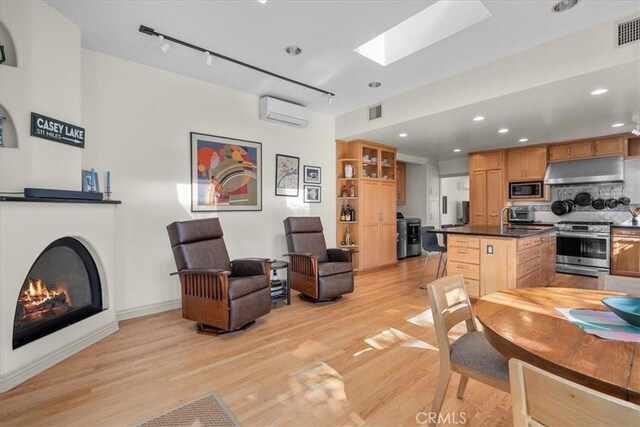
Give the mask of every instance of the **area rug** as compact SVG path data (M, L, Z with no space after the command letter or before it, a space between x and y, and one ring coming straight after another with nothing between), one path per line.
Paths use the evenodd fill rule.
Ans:
M178 427L233 426L235 427L240 425L235 417L223 401L215 392L202 397L170 410L139 425L141 427Z

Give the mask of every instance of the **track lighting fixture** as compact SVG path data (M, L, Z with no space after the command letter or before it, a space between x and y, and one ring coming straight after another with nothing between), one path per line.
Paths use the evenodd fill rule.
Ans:
M213 62L213 58L209 51L208 53L208 51L205 52L206 56L206 64L207 66L211 66Z
M334 95L330 94L328 94L327 97L328 97L327 101L330 106L332 104Z
M639 126L635 126L637 127L631 131L632 134L636 136L640 136L640 125L637 125Z
M158 33L152 28L142 25L139 26L139 31L144 34L157 37L161 40L160 50L165 53L172 47L166 41L208 54L206 62L208 66L211 58L214 57L228 61L254 70L299 86L316 91L329 96L330 100L336 95L331 92L306 84L261 68L235 59L212 51L181 40L165 34Z
M165 41L163 36L161 35L159 35L160 44L159 48L163 53L167 53L170 50L171 46Z

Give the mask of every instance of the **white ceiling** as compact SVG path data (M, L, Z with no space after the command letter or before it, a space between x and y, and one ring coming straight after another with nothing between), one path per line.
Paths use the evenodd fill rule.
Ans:
M503 96L360 134L353 137L385 142L398 147L403 154L435 159L445 159L466 156L467 152L500 147L510 147L583 138L631 131L635 127L634 123L640 124L640 62L631 62L625 64ZM597 96L590 95L591 90L602 87L610 89L607 93ZM478 122L472 120L477 115L485 116L485 120ZM499 134L498 128L509 128L509 133ZM611 128L612 123L626 123L623 127ZM528 143L517 142L521 138L528 138ZM408 133L406 138L399 138L399 133ZM453 148L461 148L461 153L454 153Z
M163 1L47 0L52 6L81 27L83 47L257 95L270 95L300 103L316 111L337 115L365 106L555 39L564 35L638 11L640 2L616 0L583 0L571 11L559 14L549 12L555 1L539 0L483 0L492 17L438 43L385 67L354 53L355 48L432 4L427 0L395 1L313 1L309 0L287 1L270 0L264 5L256 1ZM158 39L140 33L137 28L142 24L174 37L337 94L332 105L320 94L221 60L214 60L213 67L207 67L202 53L175 45L167 54L160 53ZM304 51L299 57L288 56L283 49L291 44L300 46ZM366 84L374 80L382 82L382 88L370 89Z

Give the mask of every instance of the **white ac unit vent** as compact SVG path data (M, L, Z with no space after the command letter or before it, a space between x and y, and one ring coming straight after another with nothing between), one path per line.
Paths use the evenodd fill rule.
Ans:
M380 104L369 108L369 121L380 118L382 117L382 105Z
M309 122L307 109L305 107L289 102L266 96L262 96L259 101L259 118L262 120L269 121L290 126L302 128L307 126Z
M619 23L617 27L617 46L619 47L640 40L640 16L626 21Z

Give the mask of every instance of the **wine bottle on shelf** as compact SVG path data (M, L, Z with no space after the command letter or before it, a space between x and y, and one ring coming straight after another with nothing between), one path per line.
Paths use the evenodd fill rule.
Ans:
M347 191L346 184L343 184L342 187L341 193L341 197L347 197Z
M356 217L355 208L353 207L352 206L350 214L351 220L352 221L356 221Z
M351 182L350 189L350 197L355 197L355 186L353 182Z
M345 216L346 217L345 221L351 221L351 209L349 204L346 205Z
M344 204L341 208L340 219L340 221L346 221L346 210Z

